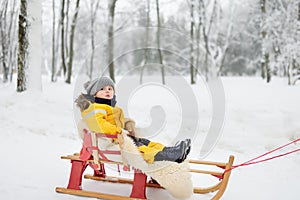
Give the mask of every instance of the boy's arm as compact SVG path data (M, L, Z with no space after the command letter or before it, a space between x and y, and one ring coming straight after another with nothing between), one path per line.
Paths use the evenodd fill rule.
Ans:
M114 134L112 135L120 134L122 132L122 128L112 124L108 122L104 119L104 115L102 114L100 115L98 115L97 118L98 126L100 127L101 131L102 132L106 134Z

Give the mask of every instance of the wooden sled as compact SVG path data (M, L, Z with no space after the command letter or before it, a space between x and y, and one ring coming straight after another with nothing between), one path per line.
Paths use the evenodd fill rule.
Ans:
M99 149L95 147L96 143L98 137L103 137L103 134L96 134L85 131L85 135L83 145L82 149L80 153L74 153L73 155L61 156L61 159L66 159L71 161L71 170L68 185L66 188L62 187L56 187L56 192L60 193L104 199L122 200L125 199L147 199L146 194L146 187L162 188L159 184L151 180L147 182L147 176L138 169L134 169L133 179L127 178L115 177L107 175L105 169L106 164L124 165L122 162L117 162L101 159L101 155L98 154L104 154ZM231 173L230 168L233 166L234 156L230 156L227 162L218 162L194 160L189 160L191 173L205 175L210 175L216 179L216 183L211 186L205 187L194 187L194 193L203 194L215 192L214 196L211 198L214 200L220 199L226 189L229 179ZM82 189L82 180L83 176L86 179L116 183L132 184L132 188L130 196L125 196L103 193L106 191L97 192L93 191L89 191ZM85 169L89 166L93 168L94 174L84 174ZM207 170L199 169L200 166L207 167L215 167L221 170ZM90 154L87 154L87 149L89 150ZM85 156L89 155L88 158Z

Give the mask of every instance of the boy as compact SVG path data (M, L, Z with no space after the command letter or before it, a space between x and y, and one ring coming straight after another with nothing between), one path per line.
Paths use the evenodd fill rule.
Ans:
M134 121L130 120L125 121L123 110L116 106L115 83L108 77L101 77L83 84L87 94L81 94L76 100L77 105L80 109L82 117L91 131L98 133L102 133L116 135L129 130L129 136L134 142L146 162L151 163L155 161L174 161L180 163L184 161L190 151L190 139L186 139L185 141L181 141L178 145L171 147L167 147L160 143L151 141L145 138L139 138L135 136L134 125ZM110 141L116 143L119 141L113 140Z

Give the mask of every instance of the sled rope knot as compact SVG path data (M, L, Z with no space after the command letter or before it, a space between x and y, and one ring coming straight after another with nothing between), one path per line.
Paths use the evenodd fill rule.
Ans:
M285 156L296 152L300 151L300 148L277 155L267 158L259 160L257 160L272 153L276 151L278 151L290 145L298 142L299 140L300 142L300 138L297 139L293 140L293 141L281 146L276 148L261 155L247 161L243 163L236 165L234 165L230 168L224 171L224 173L225 173L239 167L256 164L264 162L277 158Z

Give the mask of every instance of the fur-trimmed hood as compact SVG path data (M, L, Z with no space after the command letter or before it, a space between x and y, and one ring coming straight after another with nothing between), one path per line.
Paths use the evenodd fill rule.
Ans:
M76 104L80 109L82 111L88 108L90 104L90 103L94 103L95 99L94 97L87 94L82 94L78 96L78 97L75 101Z

